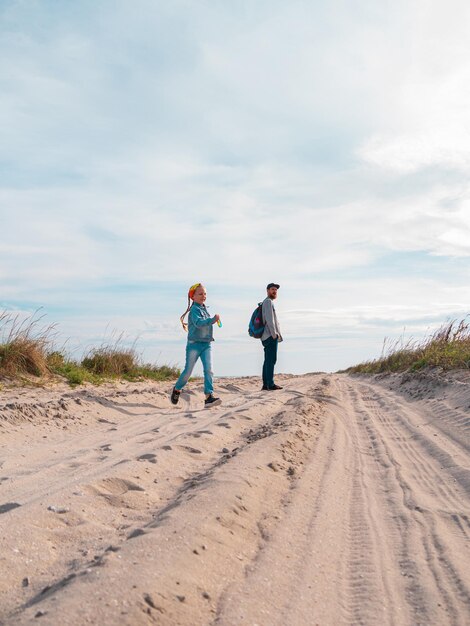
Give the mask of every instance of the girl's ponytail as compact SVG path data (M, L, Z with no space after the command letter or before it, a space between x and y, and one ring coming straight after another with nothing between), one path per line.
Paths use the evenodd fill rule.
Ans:
M192 285L188 291L188 305L186 310L180 318L181 323L184 330L185 331L187 332L188 328L187 322L186 324L184 320L184 319L187 314L189 311L192 305L191 301L197 288L201 285L201 283L197 283L193 285Z
M181 323L184 331L188 332L188 327L187 323L185 323L184 319L191 307L191 304L189 294L188 297L188 305L186 310L182 316L180 318Z

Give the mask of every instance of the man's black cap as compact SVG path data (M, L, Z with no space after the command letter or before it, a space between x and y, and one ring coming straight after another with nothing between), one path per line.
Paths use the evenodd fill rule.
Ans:
M270 283L267 285L267 289L271 289L269 288L275 287L277 289L281 288L280 287L280 285L275 283Z

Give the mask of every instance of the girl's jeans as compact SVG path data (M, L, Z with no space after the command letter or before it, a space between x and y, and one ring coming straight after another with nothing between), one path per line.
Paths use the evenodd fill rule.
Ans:
M175 385L176 390L181 391L188 381L190 377L198 358L200 358L202 362L204 374L204 390L205 394L213 394L213 377L211 357L211 346L210 342L188 342L186 349L186 361L184 369Z

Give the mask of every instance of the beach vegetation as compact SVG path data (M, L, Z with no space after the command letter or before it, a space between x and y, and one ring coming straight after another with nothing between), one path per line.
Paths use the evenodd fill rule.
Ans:
M125 345L124 337L121 333L114 341L105 342L97 348L90 349L81 362L81 367L95 376L102 378L120 378L130 381L135 381L148 379L158 381L177 379L180 372L178 368L168 365L160 365L145 363L137 351L135 342L129 347Z
M470 324L467 317L462 320L451 320L444 323L435 331L430 333L421 339L410 338L406 340L402 337L393 341L385 339L380 358L364 362L344 370L348 373L360 373L371 374L413 371L418 371L424 368L438 367L446 371L457 369L470 369Z
M80 363L85 369L99 376L112 377L118 377L131 374L138 366L138 358L134 348L125 349L115 345L103 345L97 348L92 348Z
M88 349L82 359L76 359L69 355L65 349L56 349L56 325L43 325L43 317L38 310L31 315L24 316L0 311L0 378L19 384L57 381L64 380L73 386L86 383L99 384L111 380L141 381L146 380L164 381L177 379L181 370L173 366L145 363L137 351L135 343L130 347L126 347L122 334L115 340Z
M47 354L55 333L54 325L45 326L42 322L44 316L37 311L31 315L24 316L3 311L0 315L0 375L12 378L31 375L37 378L48 374Z
M66 380L71 386L74 386L86 383L98 385L105 381L105 377L98 376L84 367L78 362L62 353L54 351L48 357L48 363L52 377L59 377Z

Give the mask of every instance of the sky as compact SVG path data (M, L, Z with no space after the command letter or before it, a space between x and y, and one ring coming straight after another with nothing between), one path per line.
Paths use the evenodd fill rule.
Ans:
M285 341L280 345L277 371L296 373L337 370L380 355L384 338L422 337L447 320L470 314L470 4L462 0L289 0L61 0L0 0L0 309L27 316L39 308L74 357L122 333L124 343L135 342L144 361L182 366L186 339L178 320L186 307L188 287L197 281L205 283L210 313L220 313L224 327L214 329L214 373L219 376L259 374L263 347L247 334L248 319L271 281L281 284L276 307Z

